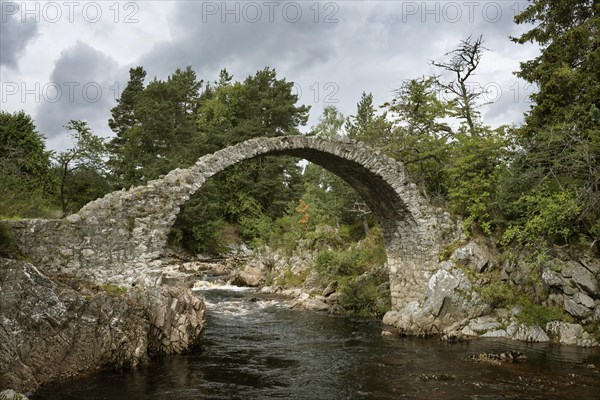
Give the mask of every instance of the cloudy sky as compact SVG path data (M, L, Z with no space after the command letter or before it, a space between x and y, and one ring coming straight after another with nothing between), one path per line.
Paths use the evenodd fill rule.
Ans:
M514 44L508 39L525 29L513 23L514 14L526 7L526 1L513 0L491 1L270 1L12 1L0 0L1 9L0 54L1 109L10 112L24 110L33 116L39 131L47 137L49 148L62 149L69 144L63 126L71 119L86 119L100 136L111 136L106 120L127 80L129 67L142 65L151 77L165 78L177 68L191 65L201 79L215 80L220 69L225 68L239 80L265 67L275 68L280 76L294 82L301 103L312 106L309 125L315 124L325 104L334 104L346 115L353 113L362 91L372 92L377 105L390 99L403 80L439 72L428 64L428 60L439 59L466 37L483 35L487 52L471 85L488 88L487 100L492 103L482 109L485 122L493 126L506 123L518 124L529 105L527 96L533 89L513 75L520 62L536 55L538 48Z

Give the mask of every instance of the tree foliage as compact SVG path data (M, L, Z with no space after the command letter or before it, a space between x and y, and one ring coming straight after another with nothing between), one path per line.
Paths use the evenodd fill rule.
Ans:
M385 104L393 117L394 125L391 136L385 147L386 153L404 163L408 173L413 181L423 189L423 194L431 200L438 201L443 200L446 195L447 167L449 163L449 141L454 133L444 120L450 113L450 103L439 96L439 86L436 76L430 76L405 81L400 88L395 91L395 96L390 102Z
M534 104L526 116L525 123L517 132L516 140L521 150L511 167L513 186L522 191L512 193L515 206L511 231L534 232L533 225L538 226L542 215L550 219L543 224L553 222L544 228L556 234L544 235L552 242L557 241L562 243L587 237L597 244L600 233L600 77L598 66L600 62L600 3L587 0L565 1L536 0L514 19L519 24L533 24L532 28L513 40L518 43L534 42L541 46L540 56L522 63L517 75L536 86L537 90L531 97ZM548 199L564 202L565 207L560 214L562 218L550 218L553 211Z
M189 67L183 70L178 69L164 81L154 78L144 87L145 72L141 66L130 70L130 79L115 107L111 111L112 117L108 123L117 136L109 143L110 157L108 162L116 187L126 187L137 185L167 173L172 169L193 163L195 156L193 152L193 139L196 132L196 112L198 107L202 82L197 80L195 72Z
M216 252L220 246L213 240L214 246L204 246L208 242L201 237L197 227L195 233L193 227L205 223L222 226L226 223L240 224L242 237L251 242L265 236L270 222L283 214L291 202L299 199L301 187L301 172L296 160L288 157L260 157L233 166L211 178L210 182L191 198L183 209L174 226L172 238L182 237L195 238L184 246L193 251ZM199 100L199 105L195 113L196 128L191 145L197 157L252 138L264 136L269 137L298 134L298 126L306 123L309 107L296 105L298 98L293 92L293 83L278 78L275 71L267 68L247 78L242 82L235 82L226 70L221 71L218 82L207 84ZM208 202L218 197L217 206L210 209L199 204Z
M31 117L23 112L9 113L0 110L0 215L7 216L43 217L51 206L51 194L53 186L53 177L51 171L51 152L45 149L45 139L37 130Z
M70 120L64 128L71 134L73 141L73 147L56 155L59 200L63 216L70 211L75 211L88 202L105 193L101 188L106 186L101 175L104 171L105 144L103 139L94 135L87 122L79 120Z

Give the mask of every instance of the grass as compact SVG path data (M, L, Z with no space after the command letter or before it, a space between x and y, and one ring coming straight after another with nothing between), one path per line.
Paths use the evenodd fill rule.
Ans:
M110 284L102 284L100 287L103 291L110 295L115 297L119 297L123 295L128 292L128 288L116 285Z
M306 279L310 272L310 268L306 268L298 274L294 274L292 270L288 266L279 277L275 280L277 285L283 287L287 288L292 287L297 287L302 285Z
M521 311L517 316L517 322L518 322L528 325L538 325L544 327L549 322L557 320L570 323L574 322L574 318L561 308L553 306L544 306L533 302L529 299L523 299L519 302L522 307Z

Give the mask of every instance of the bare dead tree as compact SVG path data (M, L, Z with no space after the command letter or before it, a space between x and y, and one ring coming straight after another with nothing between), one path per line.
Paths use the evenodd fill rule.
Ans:
M368 206L363 200L357 199L353 205L352 211L360 217L362 218L365 237L370 239L373 236L371 231L369 225L368 217L372 212Z
M475 75L475 71L480 63L484 51L489 50L483 46L483 35L474 40L470 36L466 39L461 41L458 47L443 56L451 58L449 60L441 61L430 60L430 64L456 74L456 79L449 82L443 82L438 79L438 85L447 92L456 95L455 99L458 105L458 117L466 120L470 133L474 136L478 134L475 128L475 120L478 114L476 110L477 106L477 99L487 92L481 84L476 87L470 87L467 81Z

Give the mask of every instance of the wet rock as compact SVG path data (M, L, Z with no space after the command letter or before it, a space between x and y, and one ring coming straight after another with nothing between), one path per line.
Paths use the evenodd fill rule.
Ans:
M301 289L297 288L293 288L291 289L284 289L280 291L280 295L281 294L285 296L293 298L297 298L303 293Z
M502 365L503 362L514 363L521 363L526 361L527 359L526 355L518 351L506 351L508 352L494 353L483 353L471 355L466 358L466 360L471 361L481 362L488 363L494 365Z
M194 275L190 273L182 271L181 265L175 264L168 264L163 269L163 275L162 282L165 284L175 285L179 283L190 282L194 279Z
M446 381L455 380L456 376L448 374L420 374L417 378L418 380L425 381Z
M275 288L271 286L265 286L261 288L260 291L261 294L273 294L277 292L276 288Z
M502 325L492 316L483 316L473 320L469 324L469 328L476 333L484 333L491 330L494 330L500 327Z
M499 330L494 330L486 332L485 333L481 335L481 337L492 338L506 338L510 337L508 333L505 329L497 329Z
M474 331L467 325L461 330L461 334L465 336L478 336L478 334Z
M306 298L300 299L293 303L292 308L297 308L309 310L320 311L328 311L331 307L329 305L318 299L314 298Z
M529 342L547 342L550 340L548 336L544 330L538 325L531 325L512 323L506 330L509 335L514 339Z

